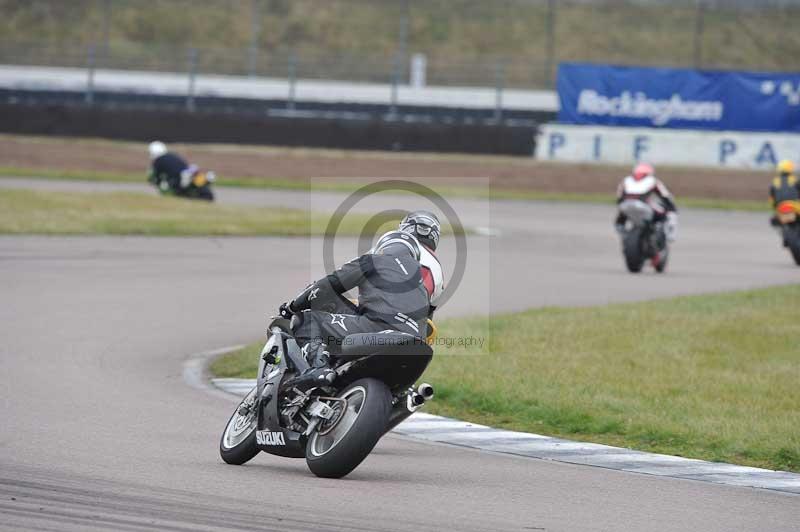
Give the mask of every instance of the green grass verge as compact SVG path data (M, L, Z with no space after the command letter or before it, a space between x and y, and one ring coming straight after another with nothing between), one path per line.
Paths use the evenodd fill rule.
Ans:
M298 209L229 206L176 198L124 192L106 193L85 193L36 191L21 189L0 189L0 234L23 234L74 235L97 234L169 236L213 235L218 236L306 236L324 234L330 216ZM344 235L359 235L369 216L350 214L344 218L337 234Z
M573 202L588 203L614 203L614 196L610 194L587 194L542 192L527 190L517 190L488 187L450 187L431 187L435 192L446 197L483 198L510 200ZM306 190L340 192L351 192L363 186L364 183L331 182L323 183L318 180L312 183L308 181L273 178L231 177L219 177L216 185L227 187L247 187L283 190ZM95 181L125 183L141 183L145 181L142 175L134 174L103 172L51 170L0 166L0 179L5 176L52 179ZM703 209L764 212L770 210L767 201L728 200L704 198L679 198L680 207Z
M256 342L234 352L215 358L209 367L210 373L216 377L237 378L255 378L258 366L258 357L265 342Z
M445 320L439 324L442 338L487 338L489 348L437 346L437 356L424 377L438 390L427 411L493 426L675 455L800 472L800 322L797 317L800 284L760 290L588 308L548 308L492 317ZM254 377L258 344L213 362L211 370L219 376Z

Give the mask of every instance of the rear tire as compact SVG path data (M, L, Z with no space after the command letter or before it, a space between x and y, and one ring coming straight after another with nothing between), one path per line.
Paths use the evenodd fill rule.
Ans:
M256 442L257 417L254 405L249 416L242 416L239 412L239 408L248 401L252 401L256 393L256 386L245 397L236 409L226 425L220 441L220 457L227 463L233 465L242 465L256 456L259 452Z
M388 388L383 382L373 378L365 378L354 382L336 396L347 399L348 404L346 413L341 413L336 421L327 427L323 425L310 436L306 448L306 461L309 468L316 476L327 478L342 478L354 469L367 457L383 434L387 425L391 409L391 394ZM344 429L344 433L337 435L337 428ZM339 426L343 423L350 423L349 427Z
M787 230L786 235L788 246L796 264L800 266L800 230L796 227L792 226Z
M642 229L638 228L634 228L623 235L623 251L627 268L632 273L636 273L640 272L645 262L645 258L642 253L641 238Z

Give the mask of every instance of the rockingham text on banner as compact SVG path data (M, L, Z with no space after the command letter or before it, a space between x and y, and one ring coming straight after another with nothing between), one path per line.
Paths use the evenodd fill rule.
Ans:
M800 132L800 73L768 73L725 71L703 71L687 69L630 67L572 63L564 63L559 66L557 86L560 103L559 122L565 124L741 131L784 132Z

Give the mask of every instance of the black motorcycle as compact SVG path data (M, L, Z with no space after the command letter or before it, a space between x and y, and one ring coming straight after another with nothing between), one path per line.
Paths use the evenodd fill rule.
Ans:
M631 273L639 273L645 264L649 259L657 273L663 273L667 265L669 250L665 229L664 222L655 220L653 209L647 203L637 200L626 200L619 205L619 209L627 216L627 221L621 232L622 246L627 268Z
M796 264L800 266L800 217L797 216L800 211L800 201L794 200L787 200L779 203L775 209L776 213L773 219L773 225L780 230L784 245L789 249Z
M277 318L270 324L268 340L261 353L256 385L242 401L227 423L220 442L220 454L225 463L239 465L250 460L261 451L280 456L305 459L310 470L319 477L340 478L348 474L364 460L383 435L409 416L433 396L433 389L428 383L412 388L434 355L427 339L396 331L354 334L345 337L333 364L337 376L333 382L305 392L286 386L286 382L310 367L290 331L288 320Z

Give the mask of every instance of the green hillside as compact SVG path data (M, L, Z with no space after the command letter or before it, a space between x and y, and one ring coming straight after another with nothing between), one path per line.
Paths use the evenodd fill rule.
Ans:
M257 74L285 76L290 52L299 59L298 75L305 77L333 77L361 80L388 80L395 54L427 53L429 83L490 84L498 75L498 65L502 65L507 86L546 86L552 81L552 67L559 61L593 61L658 65L726 67L772 70L796 69L800 35L795 26L800 7L747 9L719 8L698 10L694 1L675 1L668 6L622 1L584 2L557 0L549 12L547 0L424 0L292 0L69 0L0 0L0 62L83 65L88 45L96 42L99 61L113 67L185 70L189 47L199 48L198 63L202 71L242 74L254 67ZM249 50L255 30L256 53Z

